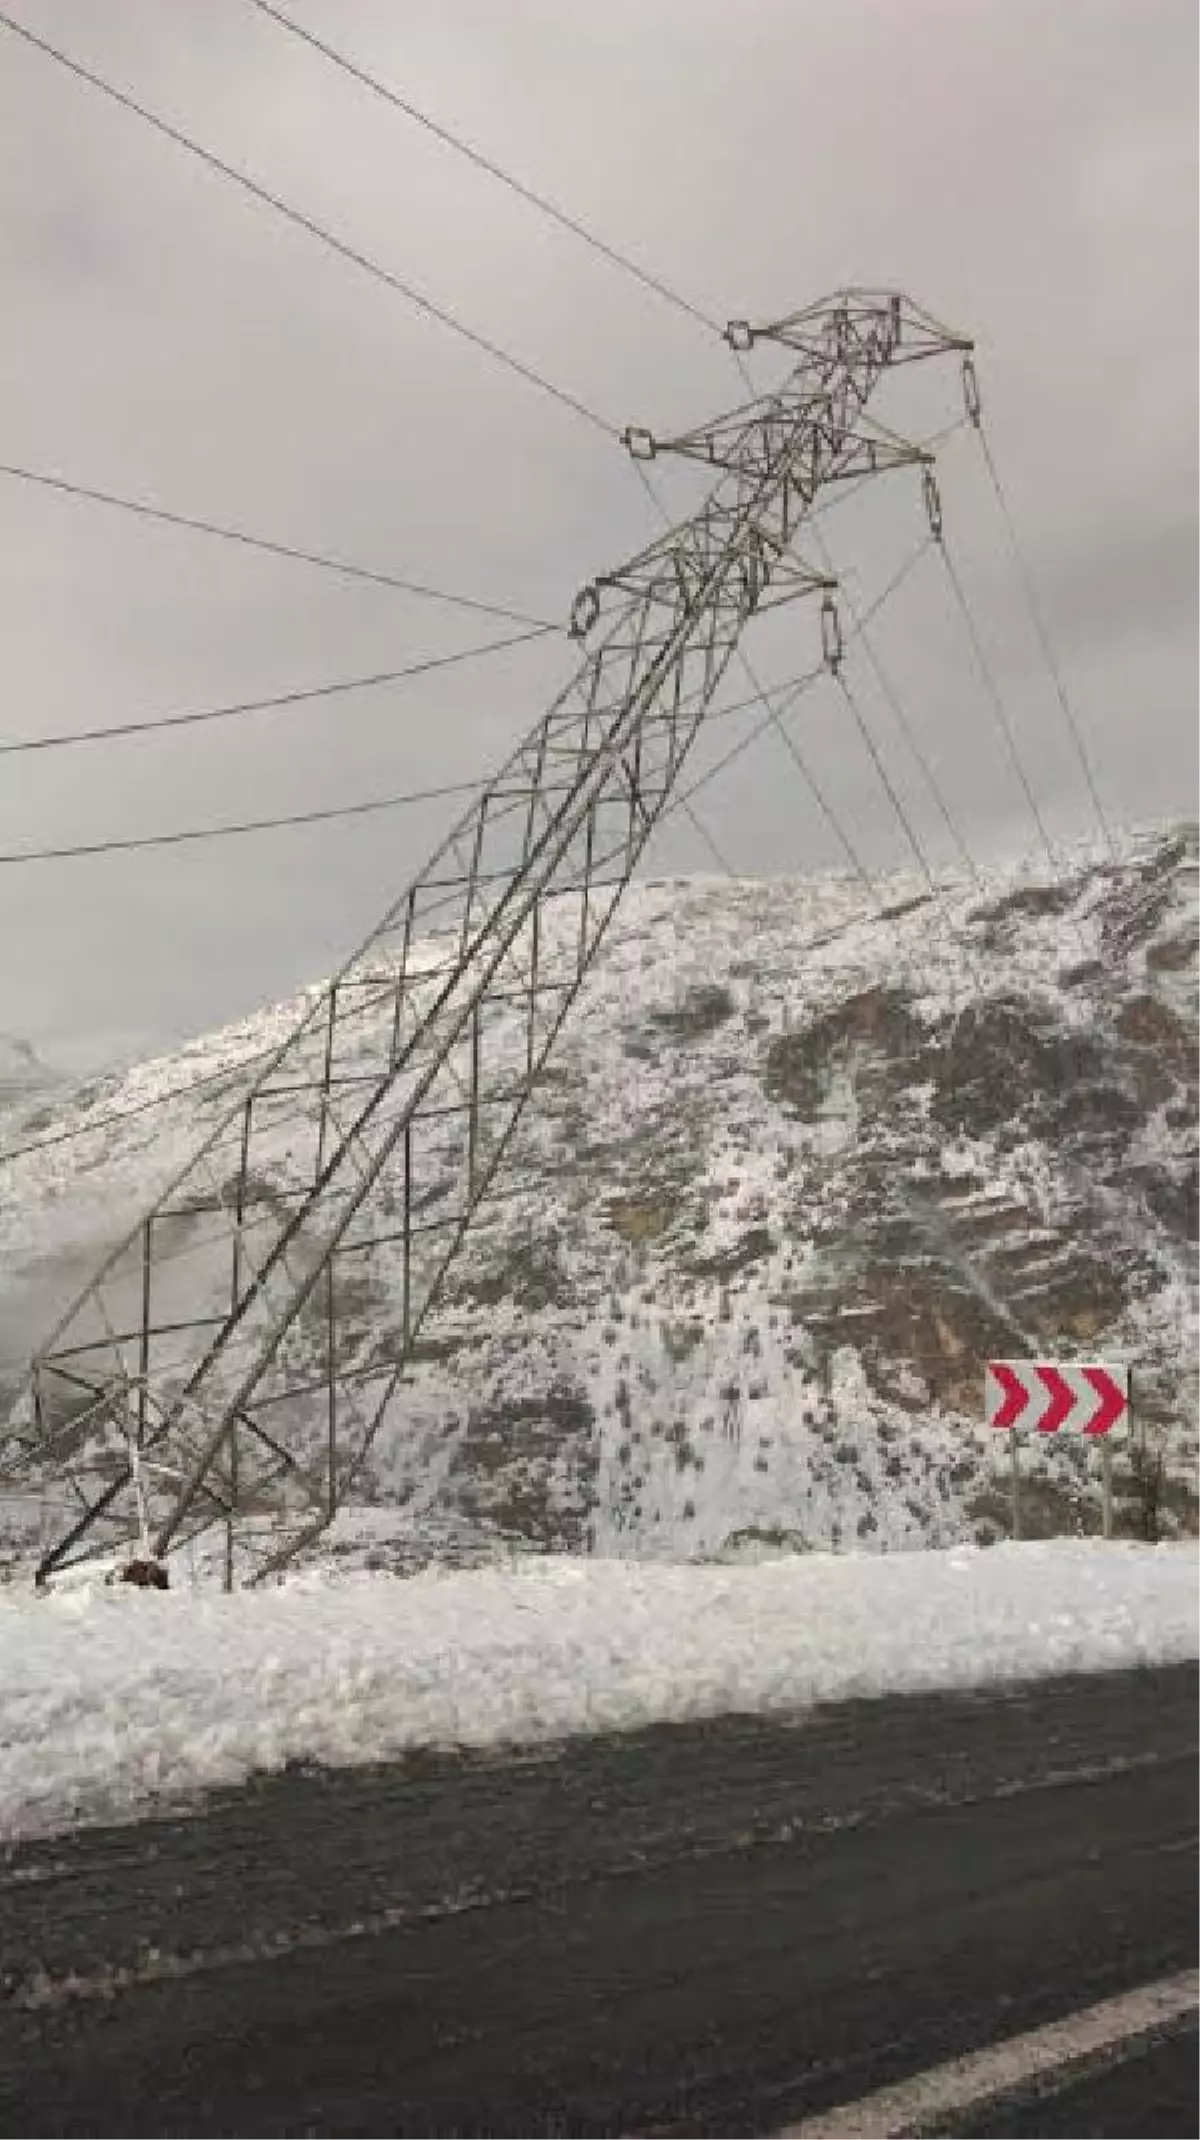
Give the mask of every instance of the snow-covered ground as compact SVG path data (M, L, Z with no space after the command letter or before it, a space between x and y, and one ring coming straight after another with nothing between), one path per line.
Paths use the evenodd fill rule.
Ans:
M395 1756L412 1747L521 1744L731 1713L795 1714L833 1700L1009 1681L1038 1675L1183 1661L1200 1655L1195 1546L1059 1541L899 1555L803 1555L732 1567L669 1566L558 1558L472 1571L430 1571L403 1583L389 1576L309 1574L269 1592L156 1592L91 1587L44 1596L0 1592L0 1841L50 1833L81 1823L135 1818L292 1762L351 1765Z

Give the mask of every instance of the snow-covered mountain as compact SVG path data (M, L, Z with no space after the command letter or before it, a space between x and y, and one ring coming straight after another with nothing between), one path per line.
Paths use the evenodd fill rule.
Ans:
M982 1425L983 1362L1029 1352L1131 1362L1137 1414L1168 1458L1161 1516L1167 1530L1196 1528L1196 828L1187 826L1127 837L1115 862L1099 849L1073 850L1056 875L1027 866L950 886L937 903L916 877L883 882L880 912L847 880L676 880L635 886L514 1145L500 1197L482 1213L373 1455L364 1506L341 1515L325 1550L389 1564L484 1558L500 1545L688 1558L788 1547L901 1547L1003 1533L1007 1492L995 1442ZM0 1384L15 1388L20 1360L229 1099L211 1080L281 1038L301 1006L295 1001L39 1111L34 1145L0 1165ZM1024 1520L1033 1534L1096 1528L1099 1504L1092 1452L1062 1441L1029 1450ZM345 1308L348 1345L368 1339L386 1353L397 1303L378 1287ZM1117 1464L1119 1526L1137 1528L1142 1501L1123 1452Z

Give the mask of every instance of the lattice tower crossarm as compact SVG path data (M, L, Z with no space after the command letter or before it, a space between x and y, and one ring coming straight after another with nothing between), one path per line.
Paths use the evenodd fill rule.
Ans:
M315 1537L351 1493L477 1208L491 1187L532 1090L673 787L748 619L775 600L830 590L830 581L798 560L794 541L824 484L923 457L865 421L867 400L891 363L969 346L893 295L850 292L798 316L798 363L782 387L694 434L650 447L705 460L721 473L701 510L576 598L571 631L587 643L580 668L344 969L311 999L302 1017L70 1309L33 1363L0 1466L67 1491L71 1505L41 1562L40 1578L77 1559L137 1548L160 1558L204 1532L223 1536L225 1582L259 1579Z

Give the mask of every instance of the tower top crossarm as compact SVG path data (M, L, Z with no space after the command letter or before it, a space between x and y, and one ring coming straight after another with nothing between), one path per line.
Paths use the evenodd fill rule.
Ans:
M793 351L811 361L864 359L874 356L894 365L955 352L966 355L974 350L974 339L946 326L901 292L873 290L862 286L849 286L789 315L757 325L743 318L729 322L724 337L734 351L744 354L760 342L769 342Z
M661 438L642 426L627 426L621 439L636 462L648 462L667 454L738 474L759 476L778 461L789 440L810 451L809 486L828 480L849 480L930 457L862 416L869 386L886 368L952 353L970 357L972 339L946 328L900 293L849 288L784 318L761 326L735 320L725 334L735 353L744 353L761 341L784 347L799 360L780 387L750 399L717 419L679 434Z

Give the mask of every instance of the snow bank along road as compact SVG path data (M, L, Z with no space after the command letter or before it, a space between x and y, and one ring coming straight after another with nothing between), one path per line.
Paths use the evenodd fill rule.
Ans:
M5 2134L782 2132L954 2059L1195 1966L1196 1671L1189 1663L834 1704L794 1719L728 1716L576 1738L556 1749L414 1752L390 1764L286 1772L210 1796L203 1813L28 1838L0 1861L4 1981L0 2009L0 2130ZM1037 2105L951 2131L1195 2133L1194 2065L1175 2040L1084 2084L1085 2124Z
M27 1837L84 1821L132 1816L297 1760L347 1766L430 1746L493 1747L740 1713L792 1715L829 1701L982 1685L1058 1673L1195 1660L1200 1616L1195 1548L1061 1540L1039 1544L884 1555L804 1555L746 1567L558 1559L410 1579L314 1574L273 1592L233 1594L96 1590L41 1598L0 1592L0 1838Z

